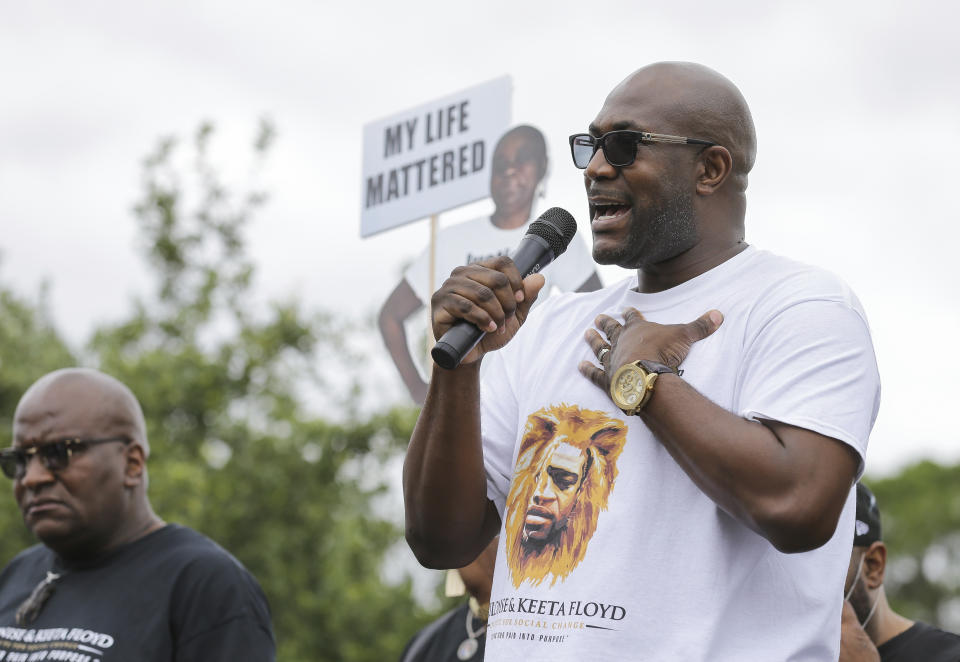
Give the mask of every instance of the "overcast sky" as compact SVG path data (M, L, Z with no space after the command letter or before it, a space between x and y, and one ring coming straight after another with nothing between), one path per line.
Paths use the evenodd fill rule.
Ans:
M589 237L581 173L570 165L565 136L586 129L610 88L638 66L660 60L694 60L717 69L738 84L751 106L760 141L749 193L747 237L752 244L838 272L857 291L870 318L883 380L883 402L869 451L869 470L884 474L919 456L960 462L960 437L954 415L957 398L960 260L956 254L960 208L952 181L960 145L960 48L956 34L957 4L931 1L893 2L604 3L600 2L367 3L202 1L153 3L109 1L81 3L5 2L0 27L0 282L30 294L48 279L54 320L78 346L96 324L122 316L132 295L150 291L129 209L136 198L140 161L161 135L188 136L203 119L217 124L216 154L226 171L246 158L258 117L271 117L280 133L261 180L273 198L250 229L251 249L258 263L258 300L298 292L309 304L359 318L373 314L395 284L402 268L429 239L425 221L364 240L359 239L361 133L363 124L503 75L513 79L513 121L537 124L547 136L553 164L544 205L566 207ZM443 215L443 224L490 210L486 202ZM399 380L384 361L381 378L399 395ZM613 266L600 272L608 284L625 275ZM382 356L378 338L371 337L370 352Z

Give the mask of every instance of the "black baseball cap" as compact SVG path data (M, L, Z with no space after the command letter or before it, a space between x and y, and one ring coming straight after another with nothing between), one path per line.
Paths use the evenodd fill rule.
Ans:
M874 542L882 539L880 514L874 494L862 483L856 483L856 512L855 533L853 546L868 546Z

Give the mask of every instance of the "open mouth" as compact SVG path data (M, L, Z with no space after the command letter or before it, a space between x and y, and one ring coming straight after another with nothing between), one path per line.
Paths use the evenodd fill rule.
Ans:
M538 530L549 526L553 521L553 514L549 511L545 509L537 507L532 507L527 511L524 523L525 530Z
M593 206L593 214L592 221L597 222L603 222L621 218L630 211L631 205L607 203L595 203Z

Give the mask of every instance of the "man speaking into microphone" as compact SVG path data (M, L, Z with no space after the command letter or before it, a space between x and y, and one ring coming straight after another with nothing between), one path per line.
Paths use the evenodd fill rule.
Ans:
M632 73L610 93L586 132L569 137L574 166L583 169L596 262L636 270L636 274L597 292L556 296L527 317L544 279L536 273L525 278L505 257L458 268L432 297L432 319L436 338L464 319L487 333L454 370L436 368L403 468L408 543L423 565L447 568L465 565L501 532L488 626L486 660L730 660L836 660L839 653L841 596L853 532L853 482L862 473L868 437L879 407L879 378L866 318L854 293L834 275L754 248L744 241L745 190L757 147L752 118L742 94L728 79L705 67L688 63L658 63Z

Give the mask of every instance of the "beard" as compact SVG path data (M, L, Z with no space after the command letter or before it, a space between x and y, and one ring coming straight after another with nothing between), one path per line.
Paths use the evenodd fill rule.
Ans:
M624 268L647 268L673 258L694 246L699 239L692 194L688 190L679 187L670 191L658 205L640 209L635 207L630 211L632 216L629 233L626 242L615 250L606 251L601 254L594 253L594 260L600 264L615 264Z
M857 616L859 622L863 624L869 615L873 607L873 603L876 598L872 599L866 587L862 577L858 577L851 593L849 600Z
M550 545L556 545L561 534L568 524L564 517L561 521L555 521L551 520L549 530L545 536L539 537L532 537L526 526L524 526L521 538L521 542L524 548L530 549L539 553L542 549Z

